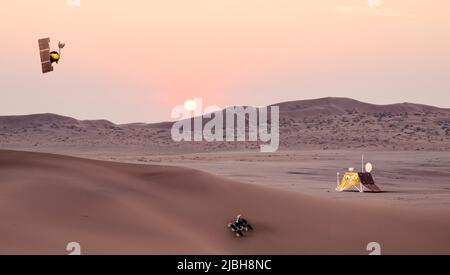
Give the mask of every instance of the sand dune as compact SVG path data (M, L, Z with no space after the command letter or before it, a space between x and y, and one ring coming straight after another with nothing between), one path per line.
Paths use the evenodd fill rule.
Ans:
M0 253L66 254L65 247L68 242L75 241L81 243L83 254L117 254L121 253L156 254L326 254L366 254L366 244L375 241L380 243L384 254L450 253L450 216L448 211L425 211L344 203L235 182L191 169L184 168L104 162L56 155L0 150ZM226 222L239 213L244 214L254 225L255 231L241 239L235 238L226 227Z

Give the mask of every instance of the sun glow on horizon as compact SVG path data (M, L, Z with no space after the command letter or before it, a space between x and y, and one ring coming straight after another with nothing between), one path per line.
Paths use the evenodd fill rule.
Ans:
M1 74L0 89L2 93L1 115L50 112L85 119L105 118L118 123L128 123L137 121L156 122L169 119L172 108L195 96L203 98L206 105L223 106L245 105L250 106L269 105L285 101L324 97L347 97L378 104L408 101L448 108L450 83L447 73L450 69L450 28L448 22L449 1L435 0L279 0L275 1L247 0L179 0L157 1L135 0L132 5L125 1L84 1L76 8L67 6L65 0L5 0L0 11L0 31L8 42L0 45ZM37 38L51 37L53 44L60 39L66 42L60 66L51 76L41 76ZM189 102L185 105L189 110L198 111L202 106Z

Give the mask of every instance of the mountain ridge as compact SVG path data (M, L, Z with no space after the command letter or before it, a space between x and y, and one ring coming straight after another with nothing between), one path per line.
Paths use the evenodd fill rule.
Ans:
M373 112L385 110L391 110L400 109L399 112L428 111L433 110L437 111L450 112L450 108L443 108L430 105L409 102L386 104L374 104L344 97L323 97L323 98L286 101L269 105L266 107L279 106L281 112L292 111L285 108L301 107L301 109L309 109L331 107L339 107L348 111L355 110L361 112L361 110L357 108L348 106L344 107L350 103L355 103L360 105L357 107L365 106L367 108L366 112ZM69 116L52 113L34 113L36 114L16 115L6 115L0 116L0 124L4 120L14 120L27 119L31 120L41 118L65 120L66 121L75 120L79 122L101 122L117 126L134 125L149 125L165 123L173 123L170 121L164 121L148 123L143 122L116 123L106 119L79 119ZM228 108L239 107L259 108L255 106L243 106L235 105L222 109L224 110Z
M316 99L283 102L269 106L280 106L280 150L321 149L352 149L359 148L379 150L450 150L450 109L440 108L422 104L404 103L377 105L346 98L327 97ZM50 113L17 116L0 116L0 149L20 149L44 151L65 150L91 150L95 148L102 148L106 150L134 150L150 153L183 153L240 150L259 150L259 142L176 142L172 140L170 130L173 122L116 124L107 120L82 120ZM204 118L203 123L209 120Z

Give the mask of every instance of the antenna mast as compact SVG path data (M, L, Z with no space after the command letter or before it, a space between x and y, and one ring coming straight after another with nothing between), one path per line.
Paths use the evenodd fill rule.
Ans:
M339 180L340 176L339 178L340 174L341 173L337 172L337 183L336 190L338 190L339 186Z
M365 172L364 169L364 155L362 155L361 161L362 159L361 166L362 164L361 169L362 167L361 172L365 173L363 172Z

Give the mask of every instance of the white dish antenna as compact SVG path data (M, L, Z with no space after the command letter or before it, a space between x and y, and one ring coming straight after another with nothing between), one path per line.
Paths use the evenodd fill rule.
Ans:
M365 168L365 170L368 174L369 172L370 174L373 169L373 165L370 163L366 163Z

